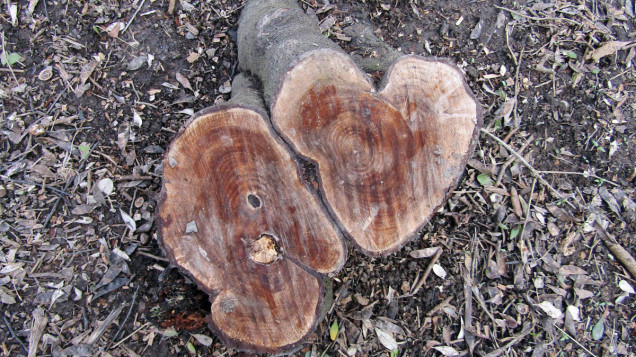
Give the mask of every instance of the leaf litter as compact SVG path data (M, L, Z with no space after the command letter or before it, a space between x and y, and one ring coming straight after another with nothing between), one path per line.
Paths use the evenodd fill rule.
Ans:
M460 185L417 238L401 251L387 258L369 258L353 252L348 264L334 279L334 303L299 355L382 355L417 356L433 353L449 356L470 353L492 356L524 352L602 355L608 352L624 355L634 354L633 260L636 223L634 109L634 41L633 2L573 4L562 1L505 4L452 2L447 6L431 1L414 1L408 6L372 2L308 1L301 3L318 17L326 33L352 52L343 29L357 21L370 21L385 41L404 52L448 58L466 73L469 84L483 105L485 130L501 141L483 134ZM98 351L114 356L169 354L236 355L205 327L206 298L177 273L171 272L155 241L154 210L162 172L161 155L188 118L197 110L227 100L237 69L233 30L242 2L179 2L171 15L167 3L140 1L61 5L37 0L29 11L27 3L8 2L8 15L4 24L0 88L2 136L5 144L0 169L0 302L6 312L1 326L4 354L94 355Z

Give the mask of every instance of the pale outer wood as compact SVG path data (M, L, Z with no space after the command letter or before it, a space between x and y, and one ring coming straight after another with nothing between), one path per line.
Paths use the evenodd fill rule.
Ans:
M279 93L272 105L272 122L277 130L296 152L317 164L320 187L325 203L341 227L361 250L370 255L385 255L397 250L416 234L443 203L463 171L467 155L473 150L479 111L478 105L457 69L439 60L429 60L413 56L402 57L387 73L384 89L379 93L375 91L367 76L354 65L349 58L331 50L318 50L309 53L295 64L284 76ZM355 107L361 104L342 98L355 96L354 92L365 93L372 108L387 106L381 112L386 114L385 118L337 118L323 118L324 121L334 121L333 126L365 127L374 133L374 147L368 163L352 161L348 151L357 144L346 141L358 140L354 135L338 136L336 129L321 137L314 137L303 125L301 109L306 104L308 91L330 85L334 86L336 93L333 100L327 98L320 104L330 108L345 100L353 111L362 112L368 109ZM351 166L369 165L369 169L382 174L376 182L357 183L364 188L356 188L344 178L344 170L337 170L338 165ZM341 157L324 154L320 146L339 146L343 148ZM387 148L386 137L394 138L396 149ZM392 110L400 113L402 121L396 122ZM394 170L392 177L385 175L390 170ZM339 119L350 123L337 123Z
M297 169L291 155L271 130L260 113L239 107L220 106L198 115L173 143L164 160L164 187L160 201L158 225L163 247L169 259L195 279L211 296L212 306L211 325L229 345L243 349L264 352L282 352L307 337L315 327L320 311L324 287L317 273L328 274L339 270L345 262L346 250L342 237L317 198L299 181ZM259 264L249 257L248 245L259 238L264 233L276 238L282 255L270 264ZM257 209L246 199L250 193L256 195L261 203Z

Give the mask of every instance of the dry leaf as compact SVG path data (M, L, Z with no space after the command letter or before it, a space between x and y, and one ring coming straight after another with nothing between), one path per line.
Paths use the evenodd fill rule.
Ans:
M609 42L604 42L601 46L592 52L587 56L587 59L593 59L596 63L602 58L613 54L630 44L630 41L607 41Z
M434 274L443 279L445 279L446 275L447 275L446 272L442 266L438 264L434 264L432 269L434 273Z
M386 348L391 351L392 351L398 348L398 346L396 340L387 332L381 329L376 327L375 331L381 344Z
M576 266L572 265L565 265L559 268L559 275L565 276L572 275L586 275L587 273L586 271Z
M433 256L439 251L440 247L428 247L430 248L426 248L412 251L409 253L411 257L418 259L421 258L428 258Z
M193 334L192 336L201 344L207 347L208 347L213 343L213 339L210 337L206 335L200 334Z
M85 84L95 69L98 65L98 63L95 59L91 61L82 66L80 73L80 82L82 85Z
M137 127L141 127L142 125L142 119L140 115L137 111L133 109L133 124L137 126Z
M177 71L175 76L177 81L185 88L191 90L189 91L194 91L188 79L179 72L178 73Z
M100 180L97 184L98 189L104 194L107 196L111 194L114 188L114 184L112 180L109 178L105 178Z
M562 317L563 313L552 304L552 303L548 301L544 301L536 305L540 308L549 316L554 319L558 319Z
M201 55L196 52L191 52L188 56L186 60L190 63L194 63L195 62L199 59L200 56Z
M635 292L634 288L626 281L625 280L621 280L618 285L621 290L629 294L634 294Z
M122 210L120 208L120 214L124 222L129 229L133 232L136 230L136 223L132 217L131 217L126 213Z
M459 352L455 349L449 346L436 346L432 348L436 350L439 352L443 355L447 357L451 357L458 356L459 354Z

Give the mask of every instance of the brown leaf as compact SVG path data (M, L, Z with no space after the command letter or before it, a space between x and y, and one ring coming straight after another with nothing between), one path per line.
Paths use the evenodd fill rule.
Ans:
M98 61L94 60L91 61L82 66L80 73L80 82L83 86L90 77L93 72L98 65Z
M430 248L426 248L412 251L408 254L412 257L417 259L422 258L429 258L433 256L439 251L440 247L428 247Z
M559 275L565 276L574 275L586 275L587 273L586 271L576 266L572 265L563 265L559 270Z
M193 89L188 79L179 72L176 72L176 80L185 88L191 90L189 91L193 91Z
M599 62L601 58L611 55L622 49L631 43L628 41L607 41L609 42L604 42L601 46L592 52L587 56L587 59L592 59L596 62Z

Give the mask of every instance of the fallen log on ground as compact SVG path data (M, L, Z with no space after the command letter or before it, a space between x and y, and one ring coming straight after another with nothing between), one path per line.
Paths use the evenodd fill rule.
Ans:
M417 234L454 189L474 148L480 124L480 108L458 69L444 60L398 55L387 70L380 91L344 51L321 34L317 25L291 0L249 1L240 17L238 35L239 62L242 68L256 76L261 81L260 94L243 76L234 81L231 103L203 110L188 124L166 153L164 179L158 222L161 243L170 261L190 275L212 298L211 326L226 344L248 351L280 353L290 351L308 336L320 320L324 290L320 277L335 272L343 266L346 253L343 236L363 252L375 256L391 254ZM313 165L314 178L302 168Z

